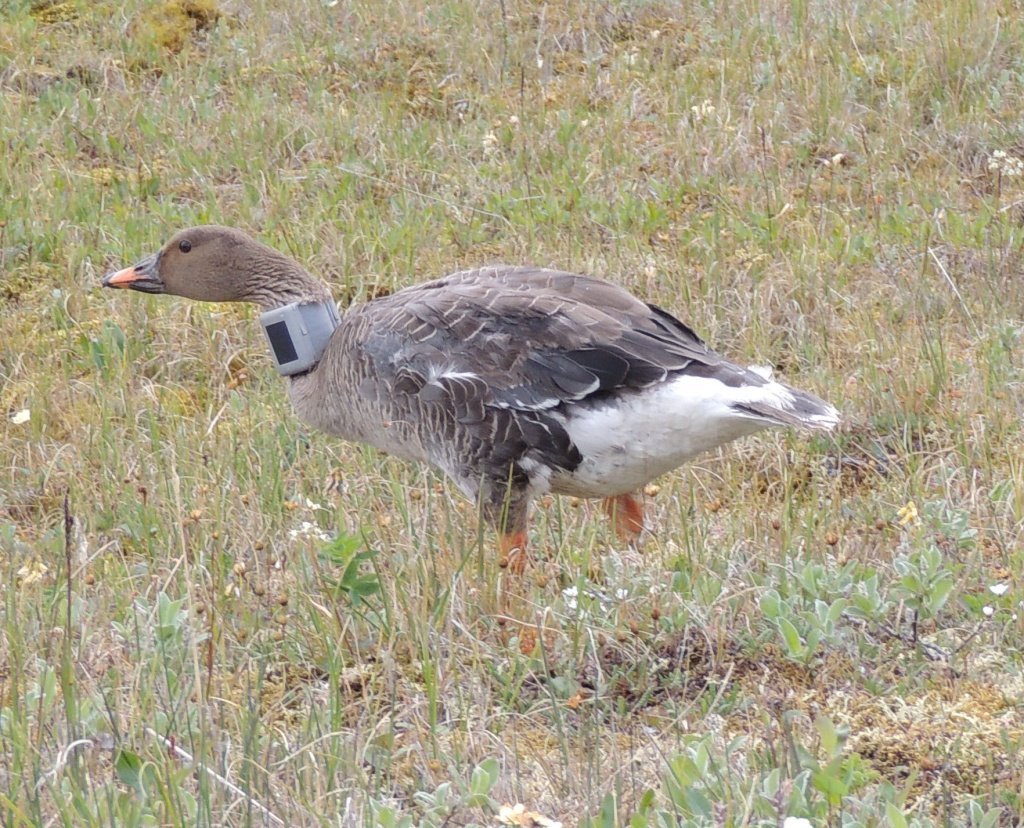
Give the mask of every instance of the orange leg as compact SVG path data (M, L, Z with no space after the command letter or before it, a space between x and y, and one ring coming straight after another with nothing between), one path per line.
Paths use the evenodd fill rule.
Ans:
M642 504L635 495L628 493L613 497L605 498L603 502L605 510L611 519L613 529L622 542L630 543L636 541L644 528L644 512Z
M520 576L524 574L530 562L530 556L527 550L527 535L525 531L521 531L508 534L499 534L498 539L501 566L507 567L510 573Z

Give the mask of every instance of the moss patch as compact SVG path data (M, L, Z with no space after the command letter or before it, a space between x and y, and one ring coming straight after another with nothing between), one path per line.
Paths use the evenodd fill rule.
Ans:
M189 42L199 34L212 28L222 17L222 12L212 0L168 0L145 11L133 24L133 36L140 40L151 43L163 51L174 54L182 51Z

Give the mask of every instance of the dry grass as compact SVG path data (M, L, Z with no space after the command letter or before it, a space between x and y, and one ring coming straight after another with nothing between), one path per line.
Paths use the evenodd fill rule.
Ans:
M4 825L269 824L254 801L292 825L493 824L501 804L516 803L571 825L781 824L787 815L842 825L1018 825L1024 819L1022 682L1024 531L1021 227L1024 184L1012 161L1024 155L1024 31L1014 2L870 3L464 2L16 2L0 21L0 563L7 592L0 615L0 811ZM99 275L151 251L176 227L210 220L240 226L305 262L351 302L477 262L529 262L600 273L683 316L719 350L776 371L842 406L846 424L833 440L764 434L659 482L647 496L653 532L642 553L618 549L592 504L554 500L537 511L532 541L548 558L523 585L509 587L470 506L433 474L306 431L291 415L249 310L101 293ZM344 568L359 551L364 598ZM152 732L186 749L197 762L178 759ZM331 552L319 535L356 538ZM65 492L74 524L64 535Z

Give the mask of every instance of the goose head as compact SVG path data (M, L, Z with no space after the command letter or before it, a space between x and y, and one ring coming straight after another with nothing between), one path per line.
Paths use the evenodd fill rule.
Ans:
M184 229L174 234L158 251L123 269L109 273L101 280L104 287L127 289L153 294L167 294L205 302L252 302L267 310L298 301L322 301L331 297L324 285L312 277L296 262L236 229L217 225L203 225Z

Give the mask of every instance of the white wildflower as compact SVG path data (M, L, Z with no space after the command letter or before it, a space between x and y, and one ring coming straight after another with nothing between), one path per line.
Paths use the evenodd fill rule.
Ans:
M700 123L716 113L716 108L709 99L705 99L698 105L691 106L691 112L695 123Z
M293 540L300 537L311 537L323 541L330 541L332 536L317 525L309 521L302 521L296 528L289 530L289 537Z
M31 414L29 409L21 409L10 416L10 421L15 425L20 425L28 422L31 418Z
M1009 588L1007 584L1003 583L999 583L988 586L988 588L991 593L997 596L1000 596L1006 593Z
M525 806L518 802L515 806L503 805L500 808L498 818L499 821L505 824L518 824L522 814L525 812Z
M985 605L982 609L983 614L987 617L991 617L995 611L993 607L989 605Z
M566 605L569 610L576 610L578 606L578 589L574 586L563 588L562 593L563 599Z
M813 828L813 824L806 818L786 817L783 822L783 828Z
M1021 176L1024 172L1024 161L1017 157L1009 154L1002 150L994 150L988 158L987 169L997 175L1010 178Z

